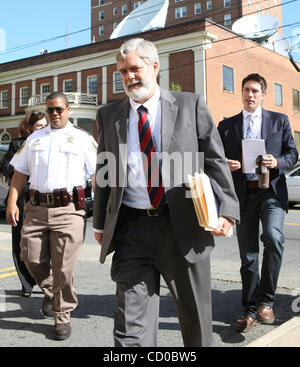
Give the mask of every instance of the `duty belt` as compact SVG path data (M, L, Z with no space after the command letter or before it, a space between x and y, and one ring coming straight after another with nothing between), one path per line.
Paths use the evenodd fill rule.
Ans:
M47 193L42 193L36 190L29 190L29 195L30 201L33 206L38 206L38 205L42 206L51 207L62 207L67 206L70 202L74 202L76 209L85 209L85 194L84 190L82 186L77 186L73 188L73 192L69 193L66 188L58 189L53 190L53 192Z

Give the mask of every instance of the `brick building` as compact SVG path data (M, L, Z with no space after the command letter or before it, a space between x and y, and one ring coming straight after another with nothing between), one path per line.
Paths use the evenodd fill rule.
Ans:
M239 36L228 29L209 20L195 20L144 33L139 35L154 42L159 50L160 60L159 82L162 88L169 89L172 83L178 83L183 91L197 92L204 97L216 123L225 117L238 113L242 109L241 94L241 81L248 73L257 72L266 77L268 84L268 89L264 104L264 108L288 114L299 149L300 146L300 75L294 68L289 59L266 48L252 41ZM71 119L73 123L90 131L96 136L95 118L97 109L110 102L122 98L124 94L120 75L117 71L115 56L120 45L126 38L109 40L2 64L0 70L0 133L9 133L11 139L17 135L17 127L27 109L45 109L44 101L49 92L61 90L67 93L71 108Z
M192 20L208 18L219 24L224 25L230 28L234 21L247 14L255 13L272 15L277 17L280 25L282 24L281 0L169 0L168 12L165 26L169 26ZM145 1L137 0L91 0L91 42L97 42L109 39L111 34L116 27L127 15ZM160 1L163 5L164 0Z

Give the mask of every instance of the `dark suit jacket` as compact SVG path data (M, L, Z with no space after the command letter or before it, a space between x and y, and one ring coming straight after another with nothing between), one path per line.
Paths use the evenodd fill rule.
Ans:
M15 154L20 148L26 139L22 137L18 137L11 140L8 151L7 152L4 156L1 162L0 167L0 172L5 176L9 183L10 184L14 171L14 167L9 163ZM24 206L24 195L26 196L28 193L29 188L28 183L27 183L24 188L22 193L19 197L17 203L17 204L19 208ZM4 202L7 206L8 195L9 197L9 191Z
M195 156L198 151L204 152L204 170L211 179L212 186L220 205L219 215L239 219L239 210L237 198L234 191L231 175L224 157L224 152L220 138L215 125L205 104L199 95L188 93L181 93L169 92L161 89L161 151L171 154L177 151L182 157L185 152L192 152ZM102 152L114 153L116 168L108 163L98 156L96 175L96 187L94 201L94 228L104 230L100 261L104 262L106 255L114 250L113 236L127 176L127 142L129 107L128 97L99 109L97 115L97 124L99 137L98 154ZM192 263L204 258L211 250L214 244L213 235L199 227L191 198L186 199L186 194L190 191L184 183L178 184L172 177L172 172L169 186L164 185L175 237L183 256ZM193 174L200 171L201 162L193 162L183 181L187 182L187 174ZM170 174L162 169L163 183L170 179ZM111 185L102 185L108 177ZM165 160L162 156L162 166L164 167ZM111 161L109 154L107 161Z
M8 151L7 152L4 156L1 162L0 166L0 170L3 174L10 181L12 177L14 172L14 167L10 165L9 161L10 162L16 152L19 150L23 143L26 139L22 137L18 137L11 140Z
M288 200L286 182L284 172L295 164L298 159L298 154L292 134L288 117L283 114L262 109L262 137L265 141L266 149L266 154L272 154L278 161L278 169L270 169L270 185L284 209L288 211ZM242 163L242 152L243 126L243 116L242 112L234 116L226 119L219 123L218 128L223 144L225 150L225 154L228 159L238 160ZM232 172L235 189L240 203L240 212L243 213L247 190L246 178L241 169Z

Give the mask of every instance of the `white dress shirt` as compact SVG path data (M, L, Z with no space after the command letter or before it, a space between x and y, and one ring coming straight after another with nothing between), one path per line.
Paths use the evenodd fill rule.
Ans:
M125 187L122 202L127 206L139 209L148 209L152 207L147 189L143 167L140 146L138 127L139 116L137 110L141 103L138 103L130 99L130 106L128 132L128 152L127 175L127 187ZM147 112L155 148L158 153L161 151L161 114L160 91L159 87L156 87L156 90L153 96L142 105L147 108L148 112Z
M245 140L247 130L251 119L250 117L253 117L254 124L253 126L256 133L256 139L261 139L262 116L262 109L260 105L255 111L256 112L251 113L243 109L243 137Z
M76 128L69 122L65 128L57 129L52 129L50 124L43 129L37 130L28 137L24 144L14 156L10 163L15 169L23 174L30 176L30 189L35 189L42 193L47 193L51 192L55 189L67 188L68 192L72 192L74 186L86 186L86 174L90 175L95 174L96 161L97 155L95 144L88 133Z

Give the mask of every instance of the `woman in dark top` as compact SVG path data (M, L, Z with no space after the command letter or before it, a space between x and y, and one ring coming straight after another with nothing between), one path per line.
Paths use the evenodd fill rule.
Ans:
M14 172L14 168L9 163L14 155L20 148L30 134L36 130L45 127L47 123L44 112L34 111L29 111L19 125L19 137L12 139L7 152L3 158L0 168L1 171L8 181L9 184ZM13 259L22 287L21 295L28 298L31 294L33 287L36 283L28 271L25 265L20 258L20 249L21 229L23 224L24 206L24 199L28 193L28 185L26 185L21 195L19 196L17 204L19 208L19 221L17 227L12 227L12 251Z

